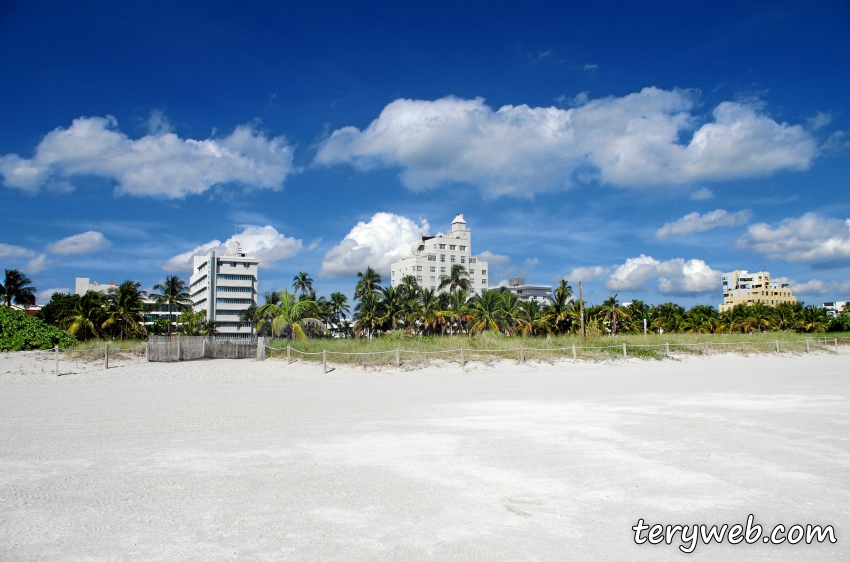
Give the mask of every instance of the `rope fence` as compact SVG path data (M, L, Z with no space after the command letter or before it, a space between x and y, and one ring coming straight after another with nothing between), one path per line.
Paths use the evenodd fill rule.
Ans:
M87 373L114 368L124 367L146 361L146 345L141 345L130 347L107 344L101 347L91 348L73 348L63 349L56 347L49 350L39 350L31 352L35 355L35 362L31 368L21 374L53 373L57 376Z
M298 350L290 344L284 347L269 345L261 341L257 344L263 347L261 352L258 348L257 357L286 358L288 363L298 359L313 362L321 356L324 373L328 372L329 358L340 357L339 363L353 363L363 366L416 366L428 361L430 355L436 358L450 354L455 355L461 366L474 359L492 360L497 359L514 359L523 364L527 359L546 360L564 358L592 360L635 357L661 359L685 354L710 356L715 353L761 354L808 353L815 351L837 351L840 346L850 345L850 338L831 338L825 337L799 340L682 343L670 342L655 344L624 343L611 345L593 345L562 347L515 347L500 349L482 349L462 347L444 350L410 350L398 348L392 350L359 352L346 352L327 350L312 352ZM346 360L354 357L355 361Z

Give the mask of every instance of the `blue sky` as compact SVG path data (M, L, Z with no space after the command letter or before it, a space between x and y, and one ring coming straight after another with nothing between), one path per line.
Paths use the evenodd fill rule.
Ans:
M98 3L4 2L0 8L0 182L0 266L26 271L46 298L50 290L71 289L77 275L104 282L136 279L148 288L170 273L186 276L191 253L218 246L237 233L245 246L262 258L261 291L288 287L298 270L310 272L320 295L339 290L352 295L355 274L370 264L382 270L418 236L445 231L455 214L463 212L473 233L473 252L491 260L491 286L516 274L538 283L584 280L586 298L595 303L616 292L621 300L719 304L719 272L768 266L774 278L786 278L803 301L816 303L850 296L850 114L847 107L850 90L850 4L831 2L634 3L527 3L500 7L491 3L252 3Z

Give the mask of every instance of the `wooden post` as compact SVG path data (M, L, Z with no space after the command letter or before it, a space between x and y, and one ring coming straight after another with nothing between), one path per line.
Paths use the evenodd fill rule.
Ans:
M59 353L59 349L57 344L54 348L55 369L55 372L56 376L59 376L58 369Z
M576 347L574 343L572 346L572 350L573 360L576 361L577 359Z
M524 347L525 346L521 345L520 350L520 359L523 364L525 361L524 351Z
M397 368L400 367L400 350L398 347L396 350L396 364Z
M745 343L744 341L740 342L742 343L742 352L746 353L745 352Z
M707 356L710 353L709 342L706 342L705 345L705 352Z
M837 351L838 345L838 338L835 338L834 341L834 346L836 351Z
M287 358L288 364L291 364L291 346L289 345L287 345Z
M323 348L323 368L325 375L327 372L327 350L324 350Z
M623 355L625 359L627 356L627 347L626 343L623 343Z
M465 365L464 349L462 346L460 349L461 363L462 368Z
M777 341L775 342L776 346L776 352L779 353L780 353L780 346L779 341Z
M585 322L584 309L583 296L582 281L579 281L579 285L580 317L580 325L581 339L584 340L586 335L585 328Z
M669 342L665 342L666 354L667 355L669 356L670 355L670 351Z
M647 320L645 317L643 320L643 329L645 338L646 340L647 334Z
M806 352L809 353L810 353L810 342L807 338L806 343Z
M108 342L105 346L104 364L104 368L107 369L109 368L109 345Z

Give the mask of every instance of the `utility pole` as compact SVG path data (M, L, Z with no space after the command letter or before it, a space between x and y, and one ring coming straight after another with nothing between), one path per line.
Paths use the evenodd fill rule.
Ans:
M583 294L582 281L579 281L579 290L580 312L580 323L581 337L583 341L585 338L585 322L584 309Z

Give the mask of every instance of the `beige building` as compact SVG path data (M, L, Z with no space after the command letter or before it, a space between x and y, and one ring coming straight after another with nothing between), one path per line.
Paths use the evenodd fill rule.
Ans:
M770 273L766 271L751 273L745 270L737 270L723 274L722 281L724 302L719 306L720 312L724 312L740 304L751 304L755 302L761 302L770 306L775 306L782 303L796 303L797 299L793 294L787 283L782 284L770 281Z
M391 283L393 287L400 285L403 278L409 275L414 276L419 286L437 291L441 277L449 274L453 265L462 265L469 275L470 285L469 295L479 294L488 287L488 263L473 255L471 249L471 233L467 228L462 214L458 214L452 222L450 231L445 234L439 233L434 237L422 237L421 241L414 244L411 249L411 256L391 264Z

